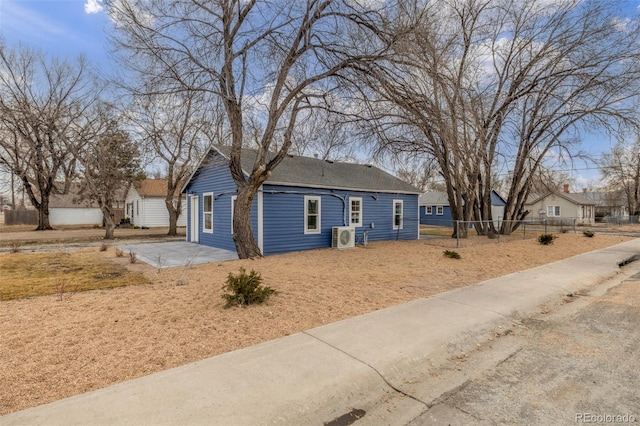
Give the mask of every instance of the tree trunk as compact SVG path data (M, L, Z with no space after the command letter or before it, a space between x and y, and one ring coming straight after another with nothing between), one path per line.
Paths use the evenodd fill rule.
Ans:
M233 223L234 230L233 237L239 259L251 259L264 257L254 237L251 221L251 205L258 188L250 185L245 185L238 188L238 192L234 210Z
M102 210L105 226L105 233L104 240L110 240L114 239L114 235L115 225L113 218L113 214L111 210L108 206L101 206L101 212Z
M177 236L177 223L179 216L181 212L181 201L180 199L174 207L173 201L173 197L165 199L165 203L167 210L169 214L169 230L167 235L172 236Z
M35 230L53 230L52 226L50 225L49 216L49 202L48 197L43 196L41 201L37 207L38 213L38 226Z

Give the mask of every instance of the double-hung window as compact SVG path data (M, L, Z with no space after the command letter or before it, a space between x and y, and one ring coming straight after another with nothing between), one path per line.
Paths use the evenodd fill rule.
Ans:
M203 193L203 232L213 233L213 193Z
M398 230L403 229L403 200L393 200L393 230Z
M558 217L561 215L560 212L560 206L547 206L547 216L550 217Z
M358 197L349 197L350 205L350 226L355 227L362 227L362 198Z
M313 196L304 196L304 211L305 221L304 234L317 234L321 232L321 198Z
M436 209L436 214L439 215L443 215L444 210L443 207L444 206L437 206Z
M433 214L433 210L432 206L426 206L426 213L427 215L431 215Z

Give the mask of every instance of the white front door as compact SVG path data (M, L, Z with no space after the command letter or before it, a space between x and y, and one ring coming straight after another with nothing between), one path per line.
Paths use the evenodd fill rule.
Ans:
M198 197L199 196L195 195L190 197L190 242L197 242L199 241L198 237L199 221L198 222L199 214L198 201Z

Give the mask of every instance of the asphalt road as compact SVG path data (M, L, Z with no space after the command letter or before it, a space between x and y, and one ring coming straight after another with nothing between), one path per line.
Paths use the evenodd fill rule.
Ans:
M605 282L586 294L567 296L557 303L541 308L538 314L513 323L512 328L499 331L492 340L478 343L476 350L455 354L433 372L436 381L460 384L430 403L423 414L409 422L410 426L427 425L515 425L632 424L640 424L640 273L636 273Z

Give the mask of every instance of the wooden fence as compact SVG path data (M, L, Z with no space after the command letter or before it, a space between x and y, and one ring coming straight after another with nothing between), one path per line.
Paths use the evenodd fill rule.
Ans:
M4 212L4 226L19 225L38 225L38 212L35 210L8 210Z

